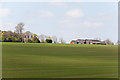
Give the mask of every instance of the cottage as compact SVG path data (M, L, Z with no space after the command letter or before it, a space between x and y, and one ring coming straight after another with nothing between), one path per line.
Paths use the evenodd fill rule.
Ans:
M28 31L24 33L24 42L27 42L29 38L30 39L32 40L34 34L29 31Z

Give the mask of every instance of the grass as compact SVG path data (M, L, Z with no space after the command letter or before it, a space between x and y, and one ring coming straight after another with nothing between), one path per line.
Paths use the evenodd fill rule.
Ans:
M61 44L57 44L37 43L2 43L2 47L3 63L3 78L117 78L118 76L118 46L102 45L85 45Z

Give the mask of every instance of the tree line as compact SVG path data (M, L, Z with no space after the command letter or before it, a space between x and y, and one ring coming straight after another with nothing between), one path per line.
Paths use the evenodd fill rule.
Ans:
M0 42L18 42L33 43L58 43L58 40L56 36L52 36L52 37L44 35L43 34L39 35L32 33L29 31L28 31L24 33L23 34L24 26L26 24L22 23L21 23L17 24L17 26L15 27L15 31L14 32L10 31L0 31L0 36L1 34L0 38ZM59 38L60 43L65 43L65 39L64 41L63 38Z

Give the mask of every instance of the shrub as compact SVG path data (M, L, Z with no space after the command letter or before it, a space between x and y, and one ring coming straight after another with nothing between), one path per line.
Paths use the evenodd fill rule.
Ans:
M24 42L23 38L19 38L18 41L19 42Z
M20 42L17 37L16 39L15 37L15 41L13 42Z
M52 40L50 39L46 39L47 44L48 43L52 43Z
M21 42L18 38L14 37L12 37L12 42Z
M30 39L29 38L27 42L29 43L32 43L32 40Z
M2 42L7 42L7 41L5 37L2 37Z
M32 40L33 43L40 43L40 40L36 37L35 36Z
M6 40L8 41L6 42L12 42L12 38L10 37L9 36Z
M45 41L43 40L41 40L41 43L45 43Z
M7 38L3 37L2 38L2 42L20 42L18 39L18 38L12 36Z

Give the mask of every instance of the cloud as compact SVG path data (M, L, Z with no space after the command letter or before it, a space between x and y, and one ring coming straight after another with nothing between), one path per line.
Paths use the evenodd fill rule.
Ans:
M7 8L0 8L0 17L4 17L10 15L11 11Z
M99 27L104 27L105 23L102 19L105 17L105 18L109 18L110 16L107 15L102 13L95 15L97 16L92 17L88 17L84 16L84 13L83 15L84 12L80 9L75 9L67 11L66 15L68 15L63 17L57 22L57 23L65 28L71 28L69 29L76 28L83 28L81 27L86 28L99 28L97 27L101 28ZM99 17L99 21L98 19ZM83 18L84 17L84 20Z
M53 17L54 16L52 12L48 11L40 11L39 15L41 16L39 17Z
M95 22L91 21L93 22L89 21L81 21L81 22L76 20L68 19L63 19L65 20L60 20L58 23L58 25L60 25L65 28L72 28L70 29L75 28L94 28L103 27L104 25L104 23L103 22L99 22L98 20L98 22L94 21Z
M66 14L68 17L77 18L83 17L84 15L82 11L78 9L72 9L74 10L69 10Z
M94 18L97 20L108 20L112 19L112 16L108 14L104 13L100 13Z
M68 8L69 6L63 2L49 2L48 5L50 6L63 8Z
M107 13L99 13L91 17L87 16L86 15L86 19L90 20L101 21L106 21L110 20L108 21L113 20L113 16Z
M83 25L87 27L100 27L104 26L104 23L100 22L83 22Z

